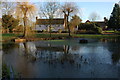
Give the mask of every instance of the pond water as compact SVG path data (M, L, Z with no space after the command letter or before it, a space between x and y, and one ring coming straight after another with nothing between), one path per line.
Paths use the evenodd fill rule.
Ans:
M84 44L79 43L80 38L73 38L75 39L61 40L55 40L41 41L37 41L22 43L3 43L3 50L2 48L3 56L3 63L7 64L8 66L12 66L13 69L16 74L19 74L19 77L24 78L119 78L120 74L120 40L119 38L111 39L88 39L88 43Z

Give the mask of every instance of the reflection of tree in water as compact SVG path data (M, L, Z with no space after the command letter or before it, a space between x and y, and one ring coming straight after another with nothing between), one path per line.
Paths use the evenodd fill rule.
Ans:
M4 52L5 53L9 53L9 49L10 50L15 47L17 47L19 46L12 42L6 42L8 43L3 43L2 45L2 49Z
M39 59L42 61L43 59L43 62L50 64L54 64L58 65L55 63L62 64L76 64L76 66L80 66L81 62L82 64L82 59L84 63L85 62L88 60L86 59L83 60L83 56L79 56L79 54L71 53L70 50L73 49L71 46L67 45L64 45L62 46L63 50L59 51L55 51L47 49L46 51L46 49L38 52L37 54L39 55ZM53 45L49 46L52 47L52 46Z
M112 56L113 63L116 64L119 62L120 58L120 53L113 53Z
M73 63L75 62L73 58L74 55L70 53L69 52L70 46L68 45L64 45L64 53L63 54L60 58L60 60L62 64L66 61L70 61L68 62Z
M80 49L80 46L75 46L71 47L72 52L73 51L76 51Z
M101 38L100 41L103 42L107 43L108 42L115 42L120 43L120 38L118 37L114 38Z
M36 59L36 49L37 51L35 44L31 42L27 42L23 43L20 43L20 44L19 48L23 48L22 49L24 52L24 56L28 59L32 61L35 61ZM23 52L22 51L22 53L23 53Z
M73 52L72 54L71 52L69 51L73 49L73 47L72 47L68 45L64 45L61 47L54 47L56 46L49 44L51 45L47 45L45 48L45 46L37 47L37 50L35 44L28 42L30 43L25 43L21 45L21 47L23 46L25 50L24 51L24 56L28 59L32 61L36 61L38 58L41 62L53 65L54 63L54 65L61 64L76 64L77 66L83 62L88 61L85 59L83 60L83 56L80 56L80 55ZM75 50L78 50L76 49L75 48L74 46L74 49ZM82 59L83 61L81 61ZM30 47L31 46L33 47ZM53 50L50 50L51 49ZM58 50L59 49L61 50Z
M120 47L120 38L111 38L113 39L108 39L108 44L107 42L108 48L108 49L111 53L112 51L112 53L111 57L114 64L117 64L119 62L120 58L120 51L119 53Z
M115 50L112 51L112 57L111 57L114 64L117 64L119 62L120 58L120 51L119 53L120 47L118 48L116 45L117 48L116 49L111 47L113 47L113 45L110 47ZM120 46L120 45L119 44L119 46ZM115 46L114 45L114 47L115 47Z

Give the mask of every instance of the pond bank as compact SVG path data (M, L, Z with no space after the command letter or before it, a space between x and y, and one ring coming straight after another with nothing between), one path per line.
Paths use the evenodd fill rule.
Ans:
M32 41L45 40L53 40L66 39L70 38L68 35L69 34L52 34L51 38L49 35L50 34L36 34L36 36L30 38L26 38L27 41ZM98 34L72 34L72 37L71 38L113 38L120 37L120 35L112 35ZM3 42L14 41L14 39L19 38L20 34L9 34L5 35L7 34L2 34L2 38L0 42Z

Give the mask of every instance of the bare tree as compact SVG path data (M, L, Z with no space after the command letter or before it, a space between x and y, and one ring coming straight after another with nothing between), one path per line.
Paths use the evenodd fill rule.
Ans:
M90 19L88 20L94 21L98 19L100 19L100 15L98 13L94 12L90 14L88 18Z
M34 18L36 13L36 9L35 5L30 3L31 2L18 2L17 4L16 11L16 15L19 19L19 17L23 18L24 28L24 33L23 37L25 37L25 38L29 36L27 35L31 34L29 32L30 28L29 27L30 25L29 24L32 18L33 19Z
M8 15L12 15L14 13L15 7L15 5L16 7L15 2L7 2L10 0L6 0L6 2L2 2L2 15L6 15L4 14Z
M59 3L57 2L46 2L48 3L44 3L41 7L40 5L40 10L39 15L41 15L47 19L49 19L49 20L50 26L49 24L50 32L49 30L50 34L50 38L51 36L51 23L52 21L59 9Z
M55 13L58 11L59 7L59 3L57 2L45 2L47 3L43 3L40 7L40 10L39 15L41 15L47 19L50 19L55 17Z
M65 23L68 25L64 26L68 28L69 36L71 36L70 31L69 23L68 19L69 21L69 16L78 12L78 8L76 4L74 3L72 3L66 2L62 7L61 9L64 14L64 18L68 21Z

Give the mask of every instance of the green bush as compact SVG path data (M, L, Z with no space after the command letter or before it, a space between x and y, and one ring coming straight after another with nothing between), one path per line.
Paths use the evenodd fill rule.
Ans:
M80 23L78 30L85 30L87 31L83 33L92 34L101 34L102 32L102 28L97 26L95 23L82 23L81 25ZM80 31L79 33L81 33Z
M102 28L101 27L97 27L98 29L98 33L102 34L100 33L102 33Z
M94 26L93 31L98 34L101 34L102 32L102 28L97 26L97 25L94 24Z

